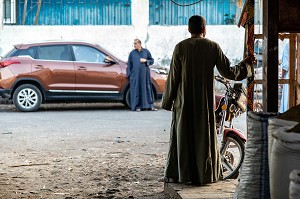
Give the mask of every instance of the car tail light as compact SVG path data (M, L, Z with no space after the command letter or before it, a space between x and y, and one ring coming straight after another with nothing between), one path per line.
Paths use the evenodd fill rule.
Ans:
M4 61L0 62L0 67L3 68L8 66L12 64L20 64L20 62L18 61L14 61L8 60L10 61Z

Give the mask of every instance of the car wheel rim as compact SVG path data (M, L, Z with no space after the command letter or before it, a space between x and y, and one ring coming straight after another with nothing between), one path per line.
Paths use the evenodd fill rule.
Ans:
M21 90L18 95L17 100L18 98L18 103L22 108L29 109L34 107L38 102L38 96L36 92L32 89L28 88Z

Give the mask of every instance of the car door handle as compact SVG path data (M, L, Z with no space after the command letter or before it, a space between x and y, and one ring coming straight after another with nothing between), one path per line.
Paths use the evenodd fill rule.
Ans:
M37 65L33 67L36 69L43 69L45 67L42 65Z
M80 66L79 65L78 70L87 70L87 67L83 66Z

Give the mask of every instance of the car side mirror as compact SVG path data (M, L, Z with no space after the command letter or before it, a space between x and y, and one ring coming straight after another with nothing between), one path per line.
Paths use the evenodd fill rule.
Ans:
M104 60L104 63L111 65L115 64L116 62L112 60Z
M108 57L107 56L104 60L104 63L110 64L111 65L116 63L112 58Z

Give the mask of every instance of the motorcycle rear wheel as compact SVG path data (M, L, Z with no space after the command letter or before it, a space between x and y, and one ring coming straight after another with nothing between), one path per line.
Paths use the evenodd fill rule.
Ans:
M239 137L234 134L230 133L229 132L226 136L224 144L221 147L221 152L220 150L222 163L223 173L223 179L234 179L238 177L239 173L239 169L241 166L244 159L245 153L245 144Z

